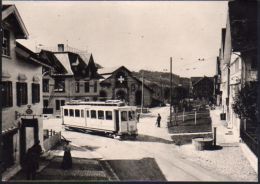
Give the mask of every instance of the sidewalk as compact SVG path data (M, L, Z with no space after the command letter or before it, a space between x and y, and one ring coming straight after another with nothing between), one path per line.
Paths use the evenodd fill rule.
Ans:
M204 168L223 175L230 177L234 181L257 181L257 174L248 161L244 155L237 138L233 134L233 132L225 125L227 125L225 121L220 120L220 116L221 110L217 109L210 111L210 115L212 120L212 132L214 127L216 127L216 142L218 149L213 150L209 150L199 151L195 150L194 145L190 144L184 145L179 147L179 149L175 149L186 159L199 165Z
M213 133L213 128L216 127L216 141L217 145L225 145L227 144L234 145L238 146L239 144L238 140L233 134L232 130L227 127L227 124L225 120L220 120L220 116L221 110L217 108L215 110L211 110L210 113L210 114L212 121L212 131Z
M90 180L109 180L112 178L117 178L111 172L107 166L106 161L100 161L101 155L91 153L90 151L86 149L74 144L70 144L71 149L71 153L73 160L73 169L66 171L60 169L60 166L62 159L64 153L62 144L58 146L51 150L45 152L40 161L40 167L37 171L36 179L41 180L46 180L48 177L48 180L63 179L67 178L70 179L78 179L78 178ZM2 181L9 181L26 180L25 173L21 169L19 165L9 169L9 173L8 171L2 175Z

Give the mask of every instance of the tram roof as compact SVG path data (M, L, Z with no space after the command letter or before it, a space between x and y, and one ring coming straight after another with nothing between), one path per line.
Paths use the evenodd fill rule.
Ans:
M119 100L109 100L104 102L102 101L98 101L100 102L94 101L95 102L86 101L88 102L84 101L75 101L67 102L66 105L81 105L96 106L118 106L120 107L125 106L127 105L123 102Z

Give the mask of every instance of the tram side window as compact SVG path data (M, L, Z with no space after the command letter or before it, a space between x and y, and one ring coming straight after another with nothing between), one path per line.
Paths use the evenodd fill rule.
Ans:
M68 116L68 109L64 109L64 116Z
M74 110L73 109L69 109L69 113L71 117L74 117Z
M104 111L100 110L98 110L98 119L104 119Z
M128 111L128 113L129 121L130 121L134 120L135 116L134 117L134 112L132 111Z
M91 117L92 119L96 119L96 111L95 110L91 110Z
M87 109L86 113L87 111L87 116L89 119L89 111Z
M121 121L127 121L127 111L122 111L121 114Z
M106 111L106 120L112 120L112 111Z
M81 110L81 116L83 119L84 115L84 110Z
M80 112L77 108L75 111L75 117L80 117Z

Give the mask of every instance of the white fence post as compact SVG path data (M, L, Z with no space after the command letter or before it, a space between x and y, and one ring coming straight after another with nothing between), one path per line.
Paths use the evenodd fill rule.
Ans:
M196 124L196 110L195 112L195 126Z

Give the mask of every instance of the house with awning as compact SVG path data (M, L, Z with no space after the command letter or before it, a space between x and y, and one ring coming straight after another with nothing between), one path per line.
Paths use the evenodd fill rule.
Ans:
M56 49L42 49L39 54L39 57L47 64L53 66L53 70L44 67L43 70L43 109L45 116L53 116L60 117L60 111L61 107L67 102L74 100L94 101L98 99L99 91L99 85L98 83L101 76L97 73L98 65L95 64L94 59L92 54L83 53L75 52L75 49L70 49L62 44L58 44L58 48L57 46Z
M38 56L37 54L28 49L17 41L16 39L27 39L29 34L19 13L15 5L2 5L2 12L3 40L2 49L2 63L1 86L2 128L1 136L2 142L1 168L5 170L10 167L19 166L23 160L27 151L36 141L40 140L41 144L43 143L42 119L41 115L42 115L42 67L51 68L48 64L44 64Z

